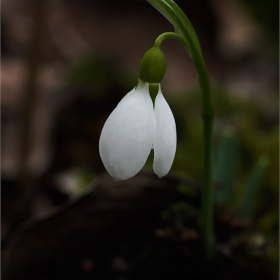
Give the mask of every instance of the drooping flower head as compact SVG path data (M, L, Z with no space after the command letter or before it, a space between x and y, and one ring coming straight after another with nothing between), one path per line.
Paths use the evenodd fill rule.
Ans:
M176 147L176 126L174 118L169 106L162 94L161 89L159 84L164 76L166 64L164 55L160 49L154 47L147 51L142 60L140 67L140 78L137 86L133 89L122 99L106 121L102 130L99 143L100 156L107 171L115 180L123 180L128 179L136 175L143 167L152 149L154 149L154 157L153 168L155 173L160 177L165 176L170 170L175 155ZM153 104L150 94L157 94Z

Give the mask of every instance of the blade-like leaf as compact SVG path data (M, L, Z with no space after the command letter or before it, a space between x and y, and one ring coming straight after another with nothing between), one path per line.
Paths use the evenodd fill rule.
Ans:
M236 137L235 132L232 127L228 127L224 132L221 139L219 144L218 151L215 164L214 175L214 181L217 187L215 194L215 199L217 203L227 203L232 199L233 195L234 185L236 177L237 171L238 149L237 145L237 141Z
M253 214L254 206L261 185L261 181L268 164L268 159L266 155L262 155L256 164L253 168L253 169L249 176L246 188L245 189L242 201L241 202L239 209L239 214L243 217L248 217L248 218Z

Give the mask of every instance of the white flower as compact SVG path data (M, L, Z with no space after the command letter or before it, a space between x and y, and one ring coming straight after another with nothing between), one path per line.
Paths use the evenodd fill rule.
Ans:
M115 180L123 180L131 178L141 170L145 163L150 153L151 149L154 149L154 157L153 168L155 173L160 177L165 176L170 170L175 155L176 147L176 126L174 118L169 106L163 96L160 87L156 98L154 107L149 92L149 84L140 80L136 88L129 92L120 102L108 118L102 130L99 143L100 156L107 171Z

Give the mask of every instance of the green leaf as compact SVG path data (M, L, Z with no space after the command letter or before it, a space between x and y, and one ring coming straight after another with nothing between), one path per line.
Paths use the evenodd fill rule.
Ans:
M234 186L236 178L237 170L238 150L237 145L237 141L234 129L228 126L225 130L222 136L218 149L217 157L214 172L214 181L217 186L217 189L215 193L215 199L217 203L228 203L233 197Z
M268 164L268 158L266 155L262 155L254 167L248 179L247 185L244 192L243 198L240 205L239 210L239 214L243 217L247 217L247 218L251 217L252 214L254 209L254 205L261 185L261 181Z

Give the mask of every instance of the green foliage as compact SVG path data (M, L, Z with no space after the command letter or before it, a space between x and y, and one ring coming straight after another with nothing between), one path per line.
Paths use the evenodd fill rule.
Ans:
M277 231L278 196L279 172L278 153L278 142L279 138L278 131L278 115L273 112L272 108L263 107L262 102L258 100L247 99L237 95L233 95L223 90L215 90L214 95L214 100L216 116L215 123L215 139L217 139L215 167L215 181L223 185L223 189L217 185L216 194L217 202L230 209L240 209L242 201L248 206L250 217L256 219L260 229L264 229L269 234ZM172 170L191 177L200 182L202 178L202 131L199 93L194 91L180 95L177 100L173 97L169 102L176 120L178 136L177 150ZM269 164L256 167L258 171L252 171L262 154L266 155L269 160ZM277 100L274 95L270 94L270 104L276 104Z
M119 74L121 73L118 69L117 65L108 59L101 56L91 54L77 61L70 66L66 75L66 84L70 87L76 89L81 89L85 91L91 99L98 101L101 97L102 98L106 93L115 91L116 84L125 84L128 80L129 75L125 74Z
M254 204L257 199L257 197L263 176L268 164L268 160L266 156L262 156L254 167L249 176L248 180L242 199L242 201L239 208L239 214L243 217L249 217L252 215L253 209Z
M234 187L237 177L237 162L238 154L237 145L237 141L234 129L231 127L227 127L223 132L220 142L218 146L218 151L216 156L216 160L214 166L214 181L216 185L215 197L216 203L227 203L231 201L233 197L234 191Z

